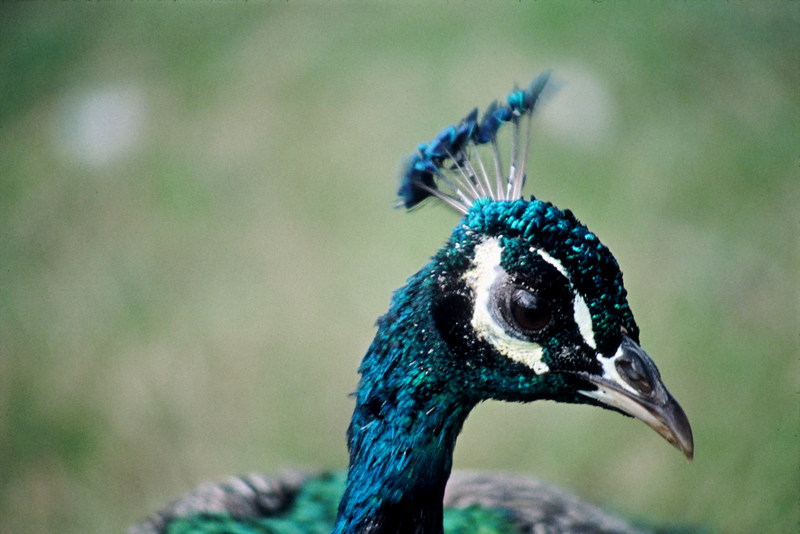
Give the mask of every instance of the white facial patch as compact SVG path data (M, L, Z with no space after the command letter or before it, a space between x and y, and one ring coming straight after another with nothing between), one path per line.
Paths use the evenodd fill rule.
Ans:
M497 351L511 359L521 363L532 369L538 375L549 372L549 367L542 361L543 351L541 346L535 343L525 341L509 336L501 326L495 321L490 312L490 294L492 286L497 278L506 274L501 266L501 254L502 250L498 238L491 238L476 246L473 267L464 274L465 281L473 291L475 298L475 303L471 324L478 336L493 345Z

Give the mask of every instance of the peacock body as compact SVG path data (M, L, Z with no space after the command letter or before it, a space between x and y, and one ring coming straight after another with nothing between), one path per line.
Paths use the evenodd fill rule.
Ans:
M199 487L132 529L131 534L228 533L385 533L640 532L635 527L563 491L529 478L473 473L451 473L454 444L469 413L479 402L489 399L528 402L541 399L595 405L641 419L691 459L693 451L691 428L683 411L664 386L656 366L639 345L639 330L628 304L621 271L611 252L569 211L535 198L522 199L532 114L550 76L545 72L524 89L515 89L502 104L492 103L479 120L475 110L425 144L408 160L399 191L402 204L409 209L432 197L464 214L445 246L393 296L389 310L378 322L377 333L360 366L354 411L347 435L350 460L348 472L313 476L297 473L271 478L253 474ZM505 170L497 138L502 128L511 132L511 159Z

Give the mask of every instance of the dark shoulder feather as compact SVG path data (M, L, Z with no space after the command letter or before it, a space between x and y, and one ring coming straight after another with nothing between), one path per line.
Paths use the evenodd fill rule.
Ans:
M263 518L273 516L286 510L294 501L294 497L308 476L301 473L292 471L277 477L254 474L231 477L216 483L205 483L174 501L142 522L129 530L127 534L164 534L172 521L194 516L209 515L225 515L237 519Z
M570 533L593 534L645 534L651 531L641 529L560 488L548 484L534 478L504 474L461 471L453 473L446 489L444 500L445 507L460 508L478 507L506 511L518 533L566 534Z

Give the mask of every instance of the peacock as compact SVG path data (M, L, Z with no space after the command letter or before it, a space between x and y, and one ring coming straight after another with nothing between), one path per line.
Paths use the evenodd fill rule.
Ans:
M440 201L462 215L447 243L393 295L388 312L377 320L377 332L360 365L354 412L347 433L349 467L346 472L315 474L288 472L280 476L246 475L200 486L131 529L131 534L358 533L489 533L646 532L552 485L521 476L451 471L455 442L469 413L478 403L490 399L525 403L542 399L603 407L642 420L691 460L694 448L691 428L684 411L664 386L656 365L639 345L639 331L628 302L622 274L615 257L573 213L531 196L527 201L522 195L533 114L551 77L548 70L523 89L515 88L502 103L494 102L479 116L477 108L418 148L405 164L398 193L400 206L410 210L429 200ZM500 149L510 134L510 157L507 166Z

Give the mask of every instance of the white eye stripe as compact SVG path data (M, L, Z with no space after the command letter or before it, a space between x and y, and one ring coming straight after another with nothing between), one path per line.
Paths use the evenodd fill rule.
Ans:
M582 296L576 292L574 302L574 319L579 328L582 336L587 345L593 349L597 349L593 328L593 322L590 310Z
M582 296L575 289L571 279L568 273L559 260L553 257L543 250L532 247L530 250L536 253L547 262L555 267L569 282L575 296L573 306L574 319L586 344L596 350L596 343L594 335L592 318L587 304Z
M571 280L569 275L559 260L556 259L543 250L531 247L529 251L537 253L540 257L553 266L571 283Z

